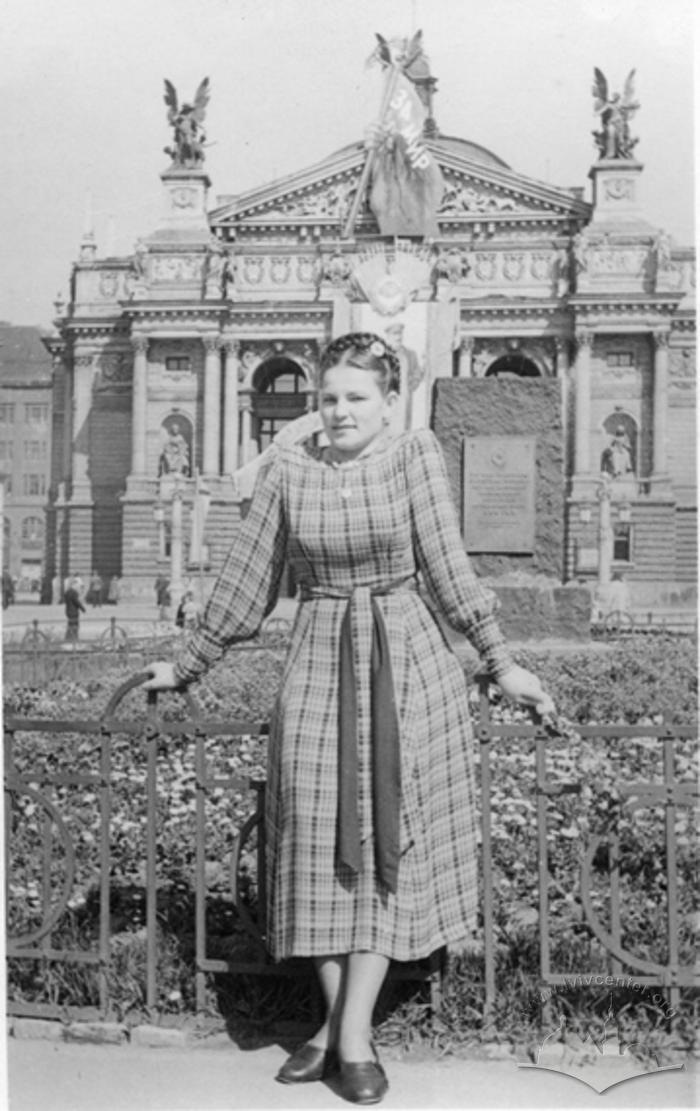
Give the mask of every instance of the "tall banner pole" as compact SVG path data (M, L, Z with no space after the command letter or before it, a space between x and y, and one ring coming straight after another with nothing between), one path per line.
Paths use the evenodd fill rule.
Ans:
M342 237L346 239L351 237L362 201L376 158L377 150L374 146L368 151L358 186L342 232ZM399 66L392 63L389 68L381 105L379 121L380 125L384 124L400 72Z

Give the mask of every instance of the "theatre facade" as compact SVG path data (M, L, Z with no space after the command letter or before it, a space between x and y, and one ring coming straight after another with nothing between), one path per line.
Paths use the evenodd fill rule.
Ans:
M54 360L54 439L46 575L99 572L104 580L119 574L125 595L152 601L155 576L171 567L175 499L182 514L185 573L215 574L245 512L255 460L277 435L307 435L317 427L313 413L320 351L333 336L352 330L375 331L399 349L403 371L401 421L405 427L431 426L435 382L442 378L553 379L560 385L562 440L562 581L596 578L599 553L599 497L607 482L614 535L613 568L624 571L637 599L653 604L693 597L696 583L695 372L695 254L646 221L643 203L644 166L633 157L602 156L592 163L589 181L567 189L528 178L508 166L495 154L465 139L442 136L429 113L422 141L441 171L445 187L436 212L437 237L383 235L366 194L358 195L367 154L363 141L344 148L306 169L247 192L214 197L201 159L175 161L162 174L163 219L128 257L104 257L88 228L73 268L70 301L57 306L54 337L47 342ZM192 528L196 489L205 486L210 498L204 533Z

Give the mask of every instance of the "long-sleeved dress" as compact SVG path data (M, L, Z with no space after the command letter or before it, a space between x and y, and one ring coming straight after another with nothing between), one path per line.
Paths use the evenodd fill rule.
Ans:
M190 636L176 665L176 676L185 683L195 678L235 640L252 635L275 604L285 560L289 560L302 595L270 727L266 813L268 860L268 943L275 958L372 951L400 960L416 959L466 935L473 924L477 902L475 796L472 743L464 674L435 617L413 586L417 574L446 621L469 638L496 677L512 664L494 616L498 600L474 577L461 540L439 445L430 431L404 433L351 462L335 465L311 443L275 450L260 473L249 510L212 593L200 628ZM372 798L372 638L377 609L386 631L393 682L393 706L400 737L400 858L395 892L387 888L376 872ZM360 865L356 871L338 859L340 672L340 629L349 607L352 634Z

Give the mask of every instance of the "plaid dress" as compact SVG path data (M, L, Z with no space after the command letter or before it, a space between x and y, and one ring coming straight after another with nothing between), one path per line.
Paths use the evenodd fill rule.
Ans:
M190 636L175 668L180 681L194 679L235 640L252 635L275 605L285 560L290 561L302 594L270 729L266 815L269 892L268 942L275 958L371 951L399 960L420 959L446 943L463 938L473 926L477 904L476 809L471 733L464 673L421 594L406 587L418 572L435 606L453 627L467 635L496 677L512 664L494 617L498 600L476 580L463 548L439 445L431 431L406 432L353 461L337 466L310 443L276 449L260 472L249 512L228 556L205 612L202 627ZM374 606L380 608L389 643L401 749L400 857L396 892L389 891L376 876L372 825L370 655ZM357 873L339 861L336 852L338 800L339 644L341 623L349 605L353 632L361 867Z

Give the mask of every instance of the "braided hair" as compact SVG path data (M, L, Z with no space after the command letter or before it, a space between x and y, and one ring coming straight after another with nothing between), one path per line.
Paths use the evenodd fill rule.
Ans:
M382 393L399 392L400 384L400 363L395 351L375 333L349 333L334 340L327 346L322 354L320 364L320 384L322 385L325 372L332 367L346 365L374 372Z

